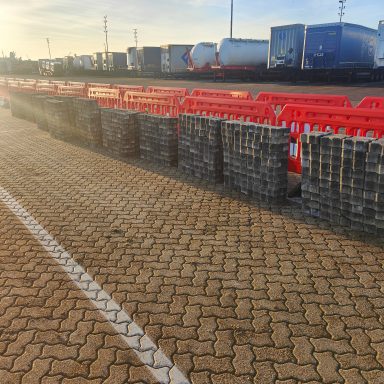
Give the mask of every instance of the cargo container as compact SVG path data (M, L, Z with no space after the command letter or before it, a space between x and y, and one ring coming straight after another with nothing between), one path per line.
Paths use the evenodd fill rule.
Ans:
M358 25L346 23L329 23L331 24L311 25L306 28L303 63L302 68L306 70L345 69L373 69L377 37L377 31L373 29Z
M269 47L268 69L283 68L289 68L300 69L302 64L303 52L305 33L305 24L294 24L290 25L272 27L271 31Z
M96 52L93 54L94 68L94 69L99 71L103 70L103 53L101 52Z
M221 40L218 47L218 65L227 67L234 66L238 67L245 66L254 66L267 65L268 57L269 40L240 39L236 39L226 38Z
M127 62L128 70L137 70L138 68L138 64L137 51L136 47L129 47L127 50Z
M115 71L119 69L127 69L127 54L124 52L108 52L108 62L109 70L111 71Z
M145 72L161 72L161 52L160 47L141 47L137 49L137 54L138 70Z
M76 71L92 70L94 68L93 57L94 56L86 55L78 55L80 56L75 56L73 62L73 69Z
M377 35L377 43L375 55L375 63L374 65L376 69L384 69L384 20L379 22L378 30Z
M168 45L161 45L161 64L162 72L167 73L172 73L185 72L187 71L190 52L194 45L187 45L189 44L181 45L170 44Z
M210 70L212 66L216 64L216 60L217 44L212 42L202 42L195 45L192 49L190 53L190 61L188 69L192 71L197 71Z

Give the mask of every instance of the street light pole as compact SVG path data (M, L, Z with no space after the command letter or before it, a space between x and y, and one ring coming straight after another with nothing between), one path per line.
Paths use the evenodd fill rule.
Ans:
M108 54L109 50L108 43L108 35L107 22L108 24L107 16L104 16L104 25L105 41L105 45L106 63L106 68L108 72L109 70L109 65Z
M230 30L230 38L234 37L233 36L233 0L231 0L231 15Z
M346 5L345 4L347 0L339 0L339 4L340 4L339 8L340 12L338 14L340 17L340 24L342 21L342 19L345 14Z

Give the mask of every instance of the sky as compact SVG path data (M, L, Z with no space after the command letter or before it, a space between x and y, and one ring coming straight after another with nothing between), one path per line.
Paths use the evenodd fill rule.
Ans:
M133 27L138 29L139 46L158 46L164 44L194 44L204 41L218 42L225 37L229 37L230 0L50 0L0 0L0 49L7 57L10 51L15 51L17 56L26 59L34 59L48 57L46 37L50 38L52 57L87 54L104 50L105 36L103 30L103 16L108 15L109 51L125 51L127 47L134 46ZM271 26L295 23L312 24L334 22L338 20L338 0L234 0L234 37L268 39ZM384 19L383 0L348 0L344 21L376 28L380 19Z

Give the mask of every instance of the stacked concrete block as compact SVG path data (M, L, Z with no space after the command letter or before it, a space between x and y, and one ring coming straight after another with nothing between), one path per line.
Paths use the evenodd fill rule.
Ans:
M227 121L222 123L222 130L224 157L224 182L225 186L233 190L241 192L251 197L258 198L265 200L281 200L285 198L287 194L288 166L288 151L289 129L249 123Z
M303 169L302 176L302 186L303 208L304 213L316 216L358 231L363 231L376 234L384 231L384 139L377 140L372 138L362 137L353 137L332 134L328 135L314 132L307 134L303 134L301 139L303 143L302 160ZM320 150L318 154L318 145L320 141Z
M186 114L182 114L179 119L180 125L179 143L178 147L179 159L179 168L185 173L208 181L214 183L219 183L223 181L223 146L221 128L222 119Z
M314 132L310 134L301 134L302 148L302 206L305 214L315 217L320 217L320 139L328 134L327 133L319 132Z
M384 139L379 139L381 140L372 141L369 146L367 157L365 172L364 190L363 197L363 210L364 230L371 233L384 234Z
M341 210L341 203L340 199L341 189L341 172L343 140L349 136L339 134L341 135L330 135L321 137L320 142L320 176L319 181L320 203L320 217L336 224L340 224Z
M342 152L340 197L341 205L341 217L340 224L347 226L354 230L363 231L364 229L363 201L365 184L365 179L366 159L369 146L372 139L363 137L352 137L344 139Z
M12 116L32 122L35 122L35 115L33 105L33 101L34 93L29 93L14 91L10 91L10 98L11 110Z
M112 155L126 158L133 157L137 157L139 153L139 139L138 112L115 109L101 109L102 138L103 146Z
M44 108L47 120L48 129L52 137L56 138L60 140L67 140L70 136L70 132L68 128L70 123L66 105L65 102L58 100L54 98L49 98L45 100Z
M96 100L87 99L83 98L74 98L72 102L73 102L74 117L75 125L75 134L74 138L78 140L84 144L92 146L100 146L102 142L101 116L100 109Z
M45 104L46 100L50 98L50 96L41 94L38 94L34 96L32 101L34 110L35 120L36 123L38 128L45 131L48 131L48 123L46 114L45 109Z
M177 166L178 160L178 118L147 114L139 114L139 121L140 143L140 157L143 159L149 160L163 166Z
M69 96L55 96L55 99L64 102L66 108L68 119L68 126L67 128L68 134L67 136L72 138L76 136L76 123L75 114L74 103L76 99L75 97Z

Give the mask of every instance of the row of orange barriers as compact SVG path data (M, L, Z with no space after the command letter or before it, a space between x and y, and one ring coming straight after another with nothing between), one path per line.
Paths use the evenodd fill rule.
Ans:
M301 134L315 130L326 132L342 133L354 136L368 136L378 138L384 137L384 98L378 97L366 97L355 109L347 96L335 95L299 94L260 92L254 100L249 92L226 90L204 89L194 89L190 95L186 88L159 87L148 87L146 91L143 86L115 85L95 83L67 82L36 82L17 79L5 81L0 78L0 97L5 92L1 90L7 87L7 91L16 88L24 92L36 92L83 97L88 97L96 100L101 107L130 109L143 112L167 116L177 117L179 113L187 113L208 116L214 116L220 118L289 127L291 131L289 157L289 171L301 173Z

